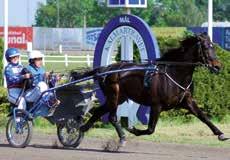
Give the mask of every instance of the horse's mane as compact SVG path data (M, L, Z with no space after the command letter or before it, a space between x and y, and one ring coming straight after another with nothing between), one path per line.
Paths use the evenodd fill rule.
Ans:
M165 53L162 54L164 55L160 58L156 60L159 61L185 61L184 56L189 48L193 47L197 41L198 41L197 36L191 36L187 37L180 42L180 46L178 48L174 48L169 50Z

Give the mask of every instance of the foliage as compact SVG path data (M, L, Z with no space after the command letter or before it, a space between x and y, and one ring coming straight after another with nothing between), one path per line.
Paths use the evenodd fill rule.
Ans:
M220 60L223 66L221 73L217 75L209 73L209 71L208 70L203 68L199 68L196 72L194 76L195 88L195 92L194 96L197 100L201 107L207 112L209 116L214 117L221 119L230 113L230 93L229 95L230 87L230 53L224 50L217 46L216 47L216 51L218 55L219 60Z
M99 5L97 1L95 0L83 0L85 1L79 0L48 0L46 5L40 4L40 6L36 14L36 26L57 27L69 28L72 27L83 27L84 25L84 15L86 18L86 22L87 26L93 27L103 26L110 19L116 15L120 13L120 9L113 9L113 11L107 7L105 3L103 3ZM58 6L59 4L59 23L58 20L58 9L57 11Z
M9 111L9 104L7 98L7 90L5 88L1 87L0 88L0 125L1 127L4 123L5 125L6 119L6 115Z
M106 3L102 1L94 0L47 0L47 5L40 4L40 6L36 14L36 26L57 27L84 27L84 15L86 18L86 23L88 27L99 27L103 26L113 17L120 14L125 13L125 10L121 8L108 8ZM131 9L132 13L140 17L146 21L150 26L188 26L198 26L207 21L207 17L208 1L206 0L148 0L148 6L146 9L134 8L136 9ZM214 0L214 21L223 21L230 20L230 12L228 12L230 5L229 0ZM59 9L59 23L58 20L58 7Z
M186 27L152 27L152 30L155 36L158 37L172 37L177 38L182 37L185 31L186 31Z
M7 90L5 88L1 87L0 88L0 112L3 113L7 113L9 108L7 107L9 106L7 98Z
M194 2L194 0L169 0L162 0L160 4L161 4L161 7L160 18L156 18L157 24L155 25L162 26L198 26L202 24L205 20L205 13L207 12L201 12L203 11L198 8L199 3L197 6Z
M230 1L228 0L213 0L213 14L214 12L213 17L214 21L230 21L230 13L228 12L230 9ZM206 14L207 14L208 7L208 1L206 0L196 0L195 2L197 6L198 6L200 10L204 10L202 11L207 13ZM207 20L207 15L206 15L205 17Z
M137 63L140 62L141 58L140 57L139 51L137 46L134 42L133 47L133 53L134 51L133 56L133 61ZM118 63L121 59L121 45L119 45L118 48L118 54L116 54L115 59Z

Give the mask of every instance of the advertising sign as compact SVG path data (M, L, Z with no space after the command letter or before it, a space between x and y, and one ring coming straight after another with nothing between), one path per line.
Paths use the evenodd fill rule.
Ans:
M230 28L225 28L224 41L224 48L228 50L230 50Z
M8 43L8 47L12 47L22 49L27 49L27 42L32 42L33 40L33 31L32 27L9 27ZM4 37L4 28L2 27L0 27L0 37Z

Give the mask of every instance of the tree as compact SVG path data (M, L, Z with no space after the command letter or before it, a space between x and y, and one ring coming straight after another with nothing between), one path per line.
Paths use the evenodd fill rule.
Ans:
M120 9L114 9L112 10L107 8L105 3L98 5L98 2L95 0L59 0L59 22L60 20L59 26L62 27L69 27L67 28L76 27L83 27L84 23L84 15L86 18L87 22L87 26L93 27L97 26L101 26L107 22L110 18L120 13ZM46 5L40 4L40 6L36 14L36 26L56 27L57 25L57 7L57 0L48 0Z
M228 0L213 0L213 17L214 21L230 21L230 11L229 13L230 7L230 1ZM199 9L203 11L205 16L205 21L207 21L208 13L208 0L196 0L196 4L199 8Z
M121 14L125 11L121 8L108 8L105 1L91 0L47 0L47 5L40 4L39 8L36 15L36 26L56 27L58 23L57 17L58 13L57 8L59 1L59 17L60 27L83 27L84 23L84 17L86 18L87 26L90 27L99 27L103 26L113 17ZM132 13L142 18L151 26L200 26L203 22L207 21L208 0L148 0L148 9L132 9ZM214 20L223 21L230 20L230 2L229 0L214 0Z
M196 5L194 0L162 0L161 3L162 1L163 10L162 8L163 13L161 13L161 21L163 21L164 22L159 22L159 20L157 25L161 25L161 24L169 26L193 26L200 25L204 22L205 18L204 14Z

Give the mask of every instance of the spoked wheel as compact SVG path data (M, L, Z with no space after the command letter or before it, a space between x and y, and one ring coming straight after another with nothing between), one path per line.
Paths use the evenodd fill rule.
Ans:
M11 118L9 119L6 127L6 134L7 140L11 146L18 148L22 148L26 147L29 143L31 139L32 135L32 122L30 121L20 122L16 124L16 123L13 117L9 117Z
M78 122L77 120L73 119L69 119L63 124L58 124L57 127L57 132L58 138L61 144L66 147L74 147L74 148L78 147L83 139L84 135L84 133L79 130L80 127L82 123L81 121Z

